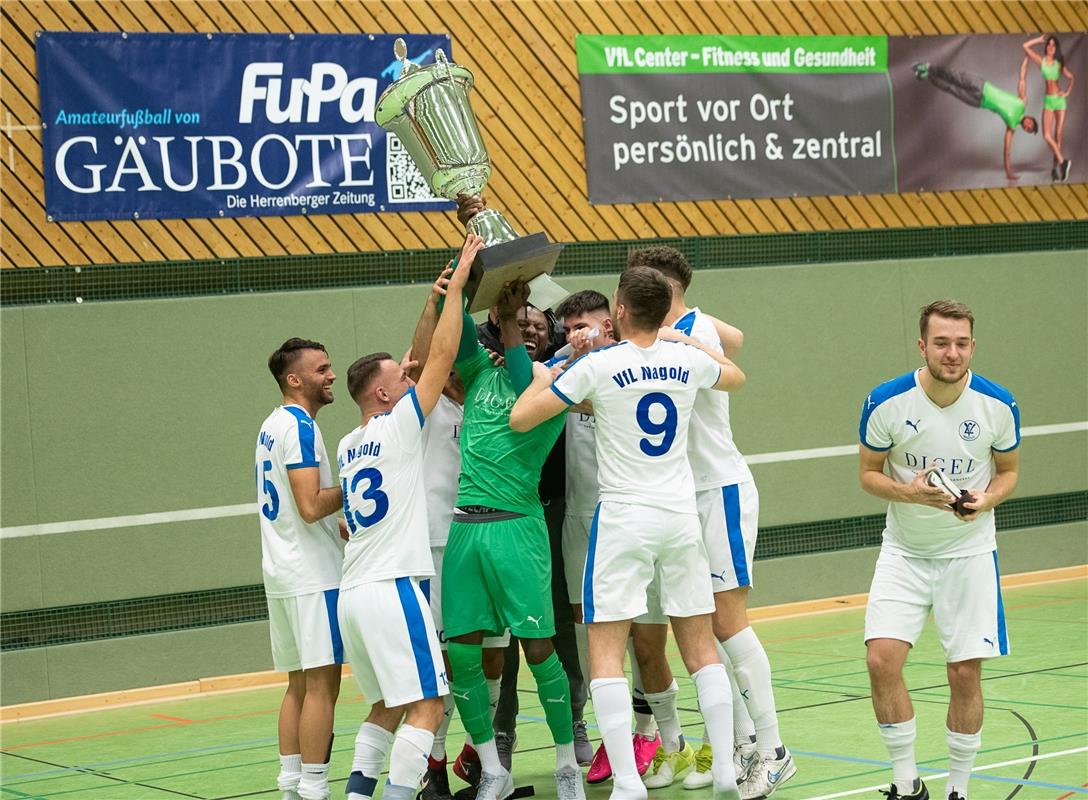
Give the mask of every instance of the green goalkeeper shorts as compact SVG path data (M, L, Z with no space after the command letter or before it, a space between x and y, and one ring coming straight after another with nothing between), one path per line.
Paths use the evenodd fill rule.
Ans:
M555 634L551 589L551 559L548 533L543 519L499 513L469 516L457 515L452 523L444 557L442 579L443 619L446 639L479 631L498 634L508 627L516 637L531 639L551 637Z

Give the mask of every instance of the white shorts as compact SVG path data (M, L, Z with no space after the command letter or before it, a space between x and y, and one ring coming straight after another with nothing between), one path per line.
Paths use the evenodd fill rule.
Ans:
M434 577L419 581L420 589L428 600L441 648L443 651L448 649L448 643L445 637L442 616L442 570L445 548L444 546L432 546L431 550L435 573ZM482 647L487 649L508 647L510 640L510 633L508 628L502 636L484 638Z
M564 570L569 602L573 604L581 604L583 600L582 591L585 565L593 516L564 515L562 524L561 545L564 564Z
M710 564L710 571L714 593L752 585L752 566L758 531L759 497L753 480L696 493L696 497L703 538Z
M339 589L334 589L291 597L267 598L271 645L274 669L280 672L290 672L344 663L343 647L337 616L337 599Z
M340 591L339 616L346 654L357 682L367 702L373 703L380 699L390 708L427 698L448 694L448 680L429 606L416 581L411 578L403 577L364 584Z
M914 558L882 550L878 558L866 608L865 641L877 638L891 638L915 645L931 608L940 640L948 663L1007 655L1010 651L1001 595L996 552L957 558Z
M607 501L599 503L591 528L583 581L583 616L586 623L637 619L651 609L646 596L656 594L661 610L670 617L689 617L713 612L714 604L708 564L697 515L676 513L668 509Z

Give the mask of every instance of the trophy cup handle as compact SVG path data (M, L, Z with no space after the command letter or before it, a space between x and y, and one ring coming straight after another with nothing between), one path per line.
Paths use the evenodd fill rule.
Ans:
M435 54L435 58L436 72L441 72L444 78L449 78L450 76L449 62L442 48L437 48Z

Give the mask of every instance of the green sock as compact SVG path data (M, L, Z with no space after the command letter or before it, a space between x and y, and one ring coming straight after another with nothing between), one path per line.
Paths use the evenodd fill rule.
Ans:
M491 712L487 687L482 668L482 645L472 645L450 642L448 646L448 655L453 675L450 689L463 725L475 744L482 744L494 738L494 731L491 718Z
M556 654L553 652L546 660L538 664L529 664L537 684L538 694L555 744L568 744L573 741L572 714L568 679Z

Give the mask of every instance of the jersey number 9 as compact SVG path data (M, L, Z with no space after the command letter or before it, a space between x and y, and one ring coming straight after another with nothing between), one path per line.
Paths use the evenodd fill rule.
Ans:
M651 457L661 456L668 452L675 439L677 428L678 414L675 404L669 395L659 392L651 392L641 398L636 409L636 420L640 428L650 436L662 436L661 440L656 443L648 438L640 439L639 446L642 452ZM654 422L651 418L651 408L655 406L661 406L664 411L664 419L660 422Z

